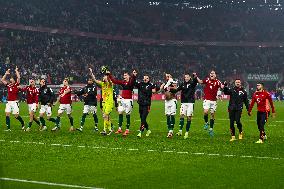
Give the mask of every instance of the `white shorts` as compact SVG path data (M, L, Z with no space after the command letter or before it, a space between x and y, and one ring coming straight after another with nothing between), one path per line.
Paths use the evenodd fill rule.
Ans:
M216 110L217 106L217 102L216 101L204 100L203 103L203 109L210 110L211 113L214 113Z
M130 114L132 112L133 106L133 100L131 99L122 99L121 98L120 103L118 107L118 112L121 113L125 112L126 114Z
M50 117L52 115L52 111L51 106L47 105L41 105L39 113L41 114L46 113L46 115Z
M180 111L180 115L183 115L188 117L189 116L193 116L194 107L194 103L181 103Z
M84 105L83 113L85 114L89 113L96 114L97 113L97 109L96 106L86 105Z
M6 105L5 112L7 113L11 113L12 111L12 114L19 114L19 105L18 101L8 101Z
M65 110L68 115L71 114L72 110L72 108L71 104L60 104L58 111L58 114L60 114L64 112Z
M37 108L37 104L35 103L31 104L28 104L28 107L29 113L34 112L35 113Z
M165 115L174 115L176 114L177 106L177 101L176 99L173 99L169 100L165 100Z

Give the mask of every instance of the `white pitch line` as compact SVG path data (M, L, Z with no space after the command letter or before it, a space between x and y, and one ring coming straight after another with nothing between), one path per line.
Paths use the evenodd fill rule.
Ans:
M237 155L233 155L227 154L222 156L229 157L233 157Z
M40 184L43 185L55 186L59 186L73 188L78 188L93 189L100 189L98 188L85 186L77 185L64 184L58 183L54 183L48 182L38 181L26 180L22 179L8 178L0 178L0 180L11 181L26 183Z
M193 153L191 154L198 155L204 155L206 153Z
M0 141L3 142L6 140L2 140L2 138Z
M49 144L52 146L61 146L61 144Z
M12 143L19 143L21 141L9 141Z
M219 156L221 154L206 154L209 156Z
M121 150L123 148L109 148L112 150Z
M179 154L188 154L188 152L176 152Z
M273 157L257 156L243 155L239 155L221 154L210 154L199 152L194 153L190 153L185 151L179 151L177 152L172 150L168 150L166 151L161 151L159 152L168 153L186 154L199 155L216 156L231 157L248 158L266 159L270 159L277 160L283 159L280 157ZM91 148L98 149L109 149L116 150L120 150L123 148L109 148L101 146L94 146ZM50 146L60 146L69 147L73 145L70 145L54 144L50 144ZM22 143L35 144L44 144L46 143L38 142L24 142ZM130 148L125 150L133 151L137 151L140 149L135 149ZM149 149L148 152L158 152L158 150ZM21 141L9 141L12 143L18 143ZM76 146L82 148L88 147L89 146ZM2 141L4 141L3 139Z
M61 145L64 147L69 147L73 145L71 145Z

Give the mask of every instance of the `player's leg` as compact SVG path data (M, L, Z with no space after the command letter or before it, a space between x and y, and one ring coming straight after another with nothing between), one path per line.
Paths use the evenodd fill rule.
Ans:
M243 139L243 129L241 121L242 110L238 110L237 112L236 110L236 117L235 118L238 130L239 130L239 138L240 140Z
M77 129L74 129L74 122L71 112L72 114L72 108L71 104L68 104L66 107L66 112L69 119L70 124L70 128L69 131L74 131Z
M63 113L66 109L65 105L64 104L60 104L59 107L57 115L55 122L55 126L52 130L52 131L56 131L60 129L61 125L61 124L60 120Z
M211 115L210 119L210 123L209 134L210 136L214 136L213 127L214 127L215 115L216 110L217 106L217 102L215 101L210 101L210 117Z
M259 135L259 140L255 143L263 143L264 139L264 133L265 135L264 128L266 116L266 112L257 112L258 127L259 129L260 134Z
M207 130L209 125L208 121L208 117L210 116L208 116L210 105L210 101L206 100L204 100L203 103L204 117L204 123L205 121L204 126L204 130Z
M139 105L139 112L141 121L140 126L140 130L137 136L137 137L141 137L143 132L145 129L147 123L146 120L147 116L148 112L147 114L148 110L147 111L148 107L143 105Z
M17 102L13 102L12 107L12 113L17 120L21 123L22 130L26 129L25 128L24 122L22 118L19 114L19 103Z
M122 134L125 136L129 134L130 122L130 117L133 107L133 101L128 99L125 101L125 110L127 123L126 125L126 129L124 133Z
M83 110L83 112L80 123L80 127L75 130L77 130L82 132L83 131L84 123L85 125L85 120L87 116L90 109L90 106L86 105L84 105Z
M98 131L98 122L97 111L97 107L95 106L91 106L91 112L93 115L93 119L95 124L94 129L94 131Z
M236 140L235 135L235 128L234 124L235 120L235 110L229 110L229 114L230 124L230 129L231 137L230 141L232 141Z
M46 124L44 117L46 111L44 106L42 105L41 105L39 113L39 118L42 126L40 130L41 131L43 131L47 129Z
M182 131L184 126L184 118L186 114L187 107L188 105L184 103L181 103L180 112L179 128L179 132L177 132L177 135L180 136L182 135Z
M188 133L190 129L191 123L192 118L194 109L194 103L189 103L188 107L187 108L186 114L187 118L186 130L185 134L184 139L187 139L188 137Z
M169 110L168 114L169 118L169 132L167 137L170 138L173 136L173 131L175 123L175 117L176 113L177 105L176 99L173 99L169 101Z
M7 129L4 131L11 131L10 126L10 114L12 110L11 111L11 107L10 102L7 102L6 105L5 109L6 121L6 125Z
M40 127L40 123L39 121L35 116L36 108L36 104L34 103L35 104L31 104L27 105L29 106L29 120L28 129L27 127L26 131L30 131L31 125L32 127L32 122L35 121Z
M123 114L125 110L124 106L123 103L124 105L123 99L122 99L119 105L117 111L118 109L119 119L118 129L115 133L117 134L122 133L123 116Z

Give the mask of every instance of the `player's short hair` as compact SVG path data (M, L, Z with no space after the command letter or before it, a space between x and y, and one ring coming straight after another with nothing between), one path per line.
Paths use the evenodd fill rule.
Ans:
M256 83L259 84L263 86L264 88L264 84L265 83L261 82Z
M46 81L46 79L45 78L41 78L40 81L42 81L42 80Z
M90 81L94 82L93 78L89 77L88 80L89 81Z
M234 80L237 81L238 80L242 82L242 80L238 78Z
M183 74L185 75L189 75L190 77L190 74L188 73Z
M67 80L65 81L69 82L69 78L64 78L64 80Z
M129 72L124 72L123 74L131 75L129 73Z

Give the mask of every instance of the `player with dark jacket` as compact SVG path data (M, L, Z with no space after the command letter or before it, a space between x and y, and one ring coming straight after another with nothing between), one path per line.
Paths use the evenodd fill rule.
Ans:
M84 104L83 115L82 115L80 128L77 128L78 131L82 131L85 121L86 117L88 114L89 113L93 114L94 123L95 123L94 131L98 131L98 126L97 107L97 88L92 78L89 78L88 81L87 85L83 88L82 87L79 91L75 92L76 95L85 97L84 98Z
M137 87L138 91L138 99L137 103L139 104L139 111L141 122L140 131L137 137L141 137L144 130L145 128L147 131L146 135L147 137L150 135L151 131L149 130L149 126L147 122L147 117L149 113L150 110L152 93L155 92L156 92L156 85L152 84L148 75L144 75L143 80L143 82L135 82L135 87Z
M191 119L193 115L195 99L195 91L197 83L198 83L196 74L194 73L192 78L189 74L185 74L184 77L184 81L176 88L178 89L171 89L170 91L174 93L176 93L179 91L181 91L181 101L180 116L179 131L176 135L180 136L182 135L182 131L184 124L184 117L187 117L186 132L184 136L184 140L188 138L188 134L190 127L191 123Z
M225 95L230 95L230 99L228 107L230 123L231 138L230 141L234 141L236 140L235 135L235 131L234 122L236 122L239 132L239 139L243 139L243 135L242 124L240 119L242 114L243 104L245 104L247 111L249 107L249 102L248 100L247 93L244 89L241 84L241 80L240 79L236 79L234 83L234 87L233 88L229 88L226 83L223 90Z

